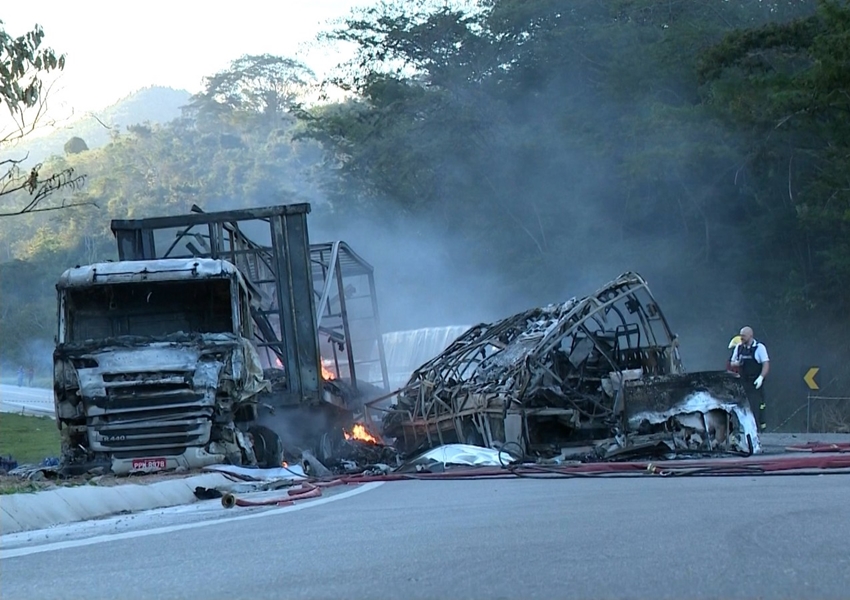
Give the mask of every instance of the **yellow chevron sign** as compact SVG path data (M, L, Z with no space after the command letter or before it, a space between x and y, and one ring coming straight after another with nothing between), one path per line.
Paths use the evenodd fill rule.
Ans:
M819 371L819 367L812 367L808 369L803 377L804 381L810 390L818 390L819 386L815 380L815 377Z

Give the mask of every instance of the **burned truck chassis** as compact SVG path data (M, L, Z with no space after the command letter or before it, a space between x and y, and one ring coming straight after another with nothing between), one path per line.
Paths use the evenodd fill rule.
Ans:
M278 466L287 451L293 457L308 449L319 455L332 453L353 421L353 414L366 393L388 391L387 372L380 336L372 268L343 242L309 245L306 224L307 204L206 213L193 207L193 214L112 222L119 251L119 262L70 269L66 274L80 290L102 287L110 275L137 285L181 270L196 275L220 264L243 290L245 300L235 300L231 313L236 329L197 329L196 314L169 316L172 329L149 333L157 312L146 311L142 335L131 336L128 322L112 338L101 334L117 327L93 328L95 335L60 341L54 353L54 380L57 420L63 435L63 467L68 474L97 468L126 471L147 471L200 466L218 461L259 466ZM362 367L364 350L376 354L380 368L376 381L358 375L354 369ZM243 373L247 365L251 380L233 381L236 362ZM358 339L353 339L352 319L360 326Z
M398 447L409 453L447 443L461 442L509 449L524 455L553 456L567 448L589 448L599 459L654 445L667 452L751 452L759 447L746 396L738 380L724 372L684 373L677 342L645 281L637 274L625 273L590 296L523 312L493 324L481 324L468 330L439 355L416 370L392 407L380 410L383 414L384 435L397 438Z

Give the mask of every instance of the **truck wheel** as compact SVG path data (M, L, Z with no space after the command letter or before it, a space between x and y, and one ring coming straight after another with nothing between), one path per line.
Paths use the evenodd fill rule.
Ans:
M255 425L249 428L248 432L253 437L254 451L259 468L275 468L281 466L283 457L283 446L279 435L267 427L258 425Z
M335 431L331 433L325 432L318 441L316 457L322 462L327 464L332 462L337 458L337 454L344 439L341 428L339 432Z

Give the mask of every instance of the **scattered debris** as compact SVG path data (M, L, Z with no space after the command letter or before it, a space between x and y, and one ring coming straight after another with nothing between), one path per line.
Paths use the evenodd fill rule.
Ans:
M8 474L19 478L33 481L56 480L59 476L59 472L58 465L47 466L39 465L22 465L9 471Z
M348 439L339 446L337 453L337 460L329 466L335 474L346 473L358 473L372 468L377 465L388 465L395 467L400 464L399 453L397 449L382 443L361 441L356 439Z
M320 478L330 476L332 473L324 464L309 451L306 450L302 452L302 462L305 473L311 476Z
M7 457L0 457L0 471L5 474L15 469L19 466L17 461L11 455Z
M223 496L222 492L216 489L204 488L206 487L198 486L194 488L194 496L200 500L207 500L219 498Z

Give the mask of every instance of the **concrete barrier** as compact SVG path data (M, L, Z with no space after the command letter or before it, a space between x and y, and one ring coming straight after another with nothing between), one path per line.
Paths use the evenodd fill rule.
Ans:
M219 473L209 473L148 484L119 484L108 486L83 485L72 487L64 487L32 493L7 494L0 496L0 535L42 529L62 524L106 517L123 512L133 512L189 504L197 501L193 491L197 487L214 488L223 491L230 491L244 484Z

